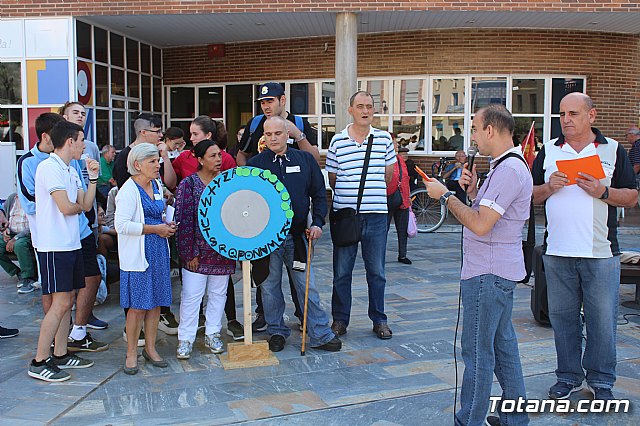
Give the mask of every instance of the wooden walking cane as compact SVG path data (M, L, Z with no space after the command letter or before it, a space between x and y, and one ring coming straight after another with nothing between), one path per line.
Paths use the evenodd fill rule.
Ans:
M309 286L310 274L311 260L312 242L311 238L308 238L308 247L307 256L306 273L305 296L304 302L303 325L302 335L302 339L301 356L305 356L306 330L307 321L308 299Z

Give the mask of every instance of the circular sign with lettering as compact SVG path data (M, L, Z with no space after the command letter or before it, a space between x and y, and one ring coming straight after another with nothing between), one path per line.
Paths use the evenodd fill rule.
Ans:
M281 245L289 232L293 216L290 195L282 183L268 170L252 167L239 167L225 171L214 178L203 192L198 205L198 221L202 234L211 247L222 256L239 261L259 259L268 255Z

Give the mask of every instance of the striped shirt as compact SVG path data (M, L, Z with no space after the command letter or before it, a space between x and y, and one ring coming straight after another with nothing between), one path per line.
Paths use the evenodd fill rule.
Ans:
M373 134L373 142L360 210L361 213L387 213L387 204L385 174L385 167L394 164L397 160L390 134L388 132L371 127L364 143L360 144L350 137L348 131L350 124L344 130L333 137L328 150L326 161L326 172L336 174L336 180L333 203L334 210L350 207L356 210L359 185L363 169L369 135Z

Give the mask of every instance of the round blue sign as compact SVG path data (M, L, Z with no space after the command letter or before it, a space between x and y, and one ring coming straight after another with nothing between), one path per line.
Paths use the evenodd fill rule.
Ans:
M223 172L211 181L201 196L198 207L198 221L202 234L211 247L222 256L239 261L259 259L268 255L279 247L284 241L289 232L293 216L289 194L283 184L268 170L252 167L238 167Z

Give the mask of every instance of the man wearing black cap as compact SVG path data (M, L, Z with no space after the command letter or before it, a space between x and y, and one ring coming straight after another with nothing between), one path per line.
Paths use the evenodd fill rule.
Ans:
M259 153L258 144L264 133L263 125L267 119L273 116L280 116L286 119L288 135L287 147L310 152L318 164L320 159L317 143L317 133L311 126L306 118L298 117L285 110L286 98L284 90L280 83L270 82L260 86L258 98L263 114L252 118L247 124L239 145L240 149L237 154L236 161L238 166L245 166L248 159ZM257 316L252 328L254 332L266 330L267 324L264 315L260 286L256 293L256 310ZM299 305L297 295L289 269L287 267L292 298L295 306L295 316L302 321L302 310ZM256 282L260 281L254 276Z
M240 148L236 158L238 166L242 166L246 165L247 160L258 153L258 143L263 134L263 125L267 118L278 115L288 120L287 129L289 133L288 146L311 153L317 162L319 163L320 157L317 145L317 133L311 126L306 118L297 117L289 112L285 111L286 101L285 91L280 83L270 82L260 86L258 100L260 104L263 114L253 118L247 123L245 131L239 144ZM259 120L257 127L253 120Z

